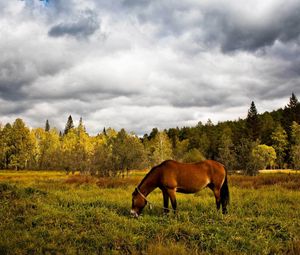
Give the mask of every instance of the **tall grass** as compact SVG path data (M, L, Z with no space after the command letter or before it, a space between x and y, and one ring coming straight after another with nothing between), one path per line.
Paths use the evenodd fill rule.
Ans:
M231 202L228 215L224 216L215 210L215 202L211 191L206 189L194 195L178 194L178 214L163 215L161 207L162 203L162 195L158 189L148 196L155 206L152 211L147 206L139 219L131 218L129 214L131 203L131 193L143 176L136 175L122 179L100 179L84 176L67 176L63 174L54 176L49 171L49 178L44 178L47 173L43 173L43 178L36 172L25 172L23 178L19 177L13 178L11 172L1 173L0 186L0 254L300 254L300 192L294 183L298 183L300 176L273 175L253 177L230 176L229 181L231 196Z

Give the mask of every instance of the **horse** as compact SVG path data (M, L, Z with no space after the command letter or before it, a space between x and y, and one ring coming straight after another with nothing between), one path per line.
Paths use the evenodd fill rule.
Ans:
M217 210L219 210L222 204L222 213L227 214L227 206L229 203L229 191L227 179L227 172L222 164L213 160L207 160L197 163L182 163L172 160L167 160L158 165L153 167L137 186L132 194L132 207L130 212L132 216L137 217L140 215L143 209L149 201L146 199L147 195L157 188L161 189L163 197L163 205L164 213L169 213L169 199L171 200L171 204L174 211L176 213L177 206L176 197L176 192L188 194L195 193L206 187L210 188L213 192L215 197Z

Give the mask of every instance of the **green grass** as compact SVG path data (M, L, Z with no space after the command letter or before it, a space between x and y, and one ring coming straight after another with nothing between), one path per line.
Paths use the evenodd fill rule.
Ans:
M161 209L162 201L162 195L158 189L147 197L156 205L151 211L147 206L139 219L131 218L129 214L131 203L131 194L135 186L143 176L135 175L119 182L113 179L99 180L89 177L69 177L62 173L40 172L0 172L0 254L300 254L300 189L290 189L295 186L293 181L300 177L294 176L290 178L283 175L262 176L263 181L258 182L257 178L250 179L245 177L246 182L242 182L243 177L230 177L229 181L231 195L231 202L228 215L224 216L216 212L214 199L210 190L206 189L195 195L177 194L179 214L175 215L164 216ZM282 185L283 181L294 185Z

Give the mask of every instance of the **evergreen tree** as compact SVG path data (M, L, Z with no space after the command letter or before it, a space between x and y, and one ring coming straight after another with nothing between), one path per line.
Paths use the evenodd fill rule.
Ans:
M68 118L65 128L64 133L64 135L67 135L70 130L74 128L73 120L71 114Z
M154 139L159 132L157 128L153 128L149 136L148 137L149 141L150 140Z
M246 121L246 126L248 135L250 139L254 140L259 139L260 135L260 123L256 107L254 101L252 101L250 108L248 111L248 113Z
M48 119L46 121L45 127L45 131L48 132L50 131L50 125Z
M79 136L81 132L82 132L86 133L86 129L83 123L83 121L82 117L80 117L79 124L78 125L78 129L77 127L78 131Z
M266 112L261 115L260 114L261 132L260 139L261 137L261 143L264 144L268 145L272 144L271 135L277 125L272 116L269 112Z
M293 92L289 100L289 102L285 108L284 107L281 123L283 127L286 131L288 136L289 142L291 142L291 132L292 132L291 128L293 121L297 121L295 122L300 123L300 104L295 94Z
M296 109L299 103L299 102L295 94L293 92L290 98L290 100L287 106L288 108L292 109Z

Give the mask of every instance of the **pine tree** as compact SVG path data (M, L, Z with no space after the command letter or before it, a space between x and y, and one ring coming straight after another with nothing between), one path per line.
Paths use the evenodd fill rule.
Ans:
M48 119L46 121L45 127L45 131L48 132L50 131L50 125Z
M298 106L299 102L297 98L293 92L290 98L289 104L287 106L288 108L293 109L294 109Z
M249 137L253 140L257 140L260 136L260 123L256 107L254 101L252 101L250 108L248 111L248 113L246 121L246 126Z
M300 123L300 104L297 98L293 92L290 98L290 100L285 110L288 116L287 115L288 120L287 118L288 124L287 122L288 130L289 135L290 133L290 128L294 120L295 121L298 123Z
M78 131L79 133L82 132L86 133L86 129L83 123L83 120L81 116L80 118L78 127Z
M68 118L65 128L64 133L65 136L71 129L75 128L74 127L73 120L71 114Z

